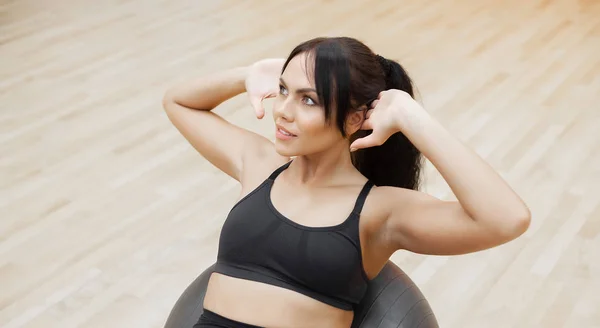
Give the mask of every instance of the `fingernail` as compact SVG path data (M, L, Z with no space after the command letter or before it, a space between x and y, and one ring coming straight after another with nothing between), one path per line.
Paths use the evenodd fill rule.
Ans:
M356 148L350 148L350 152L352 152L356 151Z

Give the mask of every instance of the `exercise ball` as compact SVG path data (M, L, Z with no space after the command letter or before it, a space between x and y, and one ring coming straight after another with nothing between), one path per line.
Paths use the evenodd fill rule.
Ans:
M364 297L360 304L356 307L354 319L351 328L439 328L436 318L428 302L413 281L398 267L392 262L388 262L376 278L371 281ZM212 265L190 284L176 302L165 323L165 328L190 328L198 321L203 310L203 300L210 275L213 271L214 265Z

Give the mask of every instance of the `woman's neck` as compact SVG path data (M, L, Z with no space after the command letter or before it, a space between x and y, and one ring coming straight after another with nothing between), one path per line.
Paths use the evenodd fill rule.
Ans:
M289 178L301 184L318 186L343 184L348 182L348 174L351 174L354 169L349 150L342 145L334 149L330 149L325 152L308 155L304 155L294 158L288 170Z

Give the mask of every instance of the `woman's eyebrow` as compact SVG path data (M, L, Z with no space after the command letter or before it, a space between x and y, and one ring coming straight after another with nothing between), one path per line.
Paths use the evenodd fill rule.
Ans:
M310 92L317 93L316 90L317 89L309 88L301 88L296 90L296 93L305 93ZM283 79L284 78L279 78L280 82L285 86L287 86L287 85Z

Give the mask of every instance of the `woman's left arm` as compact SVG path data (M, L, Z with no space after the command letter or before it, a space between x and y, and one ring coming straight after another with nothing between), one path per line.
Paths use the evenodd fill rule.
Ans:
M352 147L359 148L368 147L369 142L377 144L386 140L388 136L400 130L436 168L448 184L458 201L443 201L422 192L396 188L382 188L389 210L383 227L391 247L398 249L406 249L417 253L447 255L468 253L490 248L511 241L524 233L530 225L531 213L523 201L500 175L477 154L452 135L407 94L396 89L383 92L364 124L373 131L372 135L356 142Z

